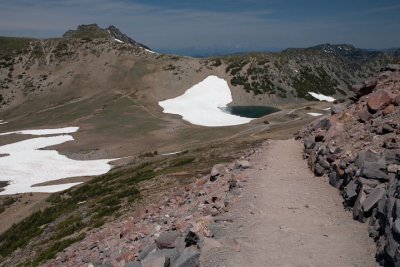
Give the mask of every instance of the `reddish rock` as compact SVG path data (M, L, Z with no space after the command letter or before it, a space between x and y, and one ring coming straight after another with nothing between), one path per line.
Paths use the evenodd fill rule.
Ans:
M327 141L331 140L336 137L343 134L344 130L344 125L341 123L336 123L335 125L328 130L325 136L325 139L323 140Z
M398 97L395 98L394 104L397 106L400 106L400 94L396 96Z
M120 261L127 262L135 260L135 257L136 255L130 252L127 252L120 254L116 259L117 262L122 262Z
M197 180L196 183L197 186L203 186L206 182L207 184L208 178L207 177L203 177L203 178Z
M370 79L366 81L365 80L364 84L358 85L356 85L352 87L352 91L356 94L358 98L369 94L374 90L378 83L377 79Z
M394 111L395 113L395 108L393 104L390 104L390 105L386 107L383 111L383 115L385 115L385 116L393 113Z
M370 95L368 100L367 103L369 110L370 110L375 113L376 112L379 110L382 110L390 104L391 104L392 100L390 94L383 90L380 90Z
M369 110L365 109L363 109L358 111L357 110L356 114L359 118L361 122L367 122L372 116L372 114L367 111Z
M339 122L344 123L346 123L350 122L354 120L354 116L351 114L347 112L344 112L344 114L343 112L339 118Z

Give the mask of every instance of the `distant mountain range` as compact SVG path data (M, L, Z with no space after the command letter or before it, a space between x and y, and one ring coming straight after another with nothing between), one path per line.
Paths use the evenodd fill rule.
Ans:
M150 76L154 79L162 79L157 84L170 83L164 79L177 79L184 84L193 84L193 77L217 74L230 81L231 86L243 89L235 92L234 98L242 104L267 104L309 100L313 99L309 92L319 93L333 96L339 99L351 95L351 86L359 82L386 65L392 63L398 63L400 56L399 49L380 51L360 49L348 44L322 44L307 48L291 48L278 52L233 53L233 54L203 58L193 58L155 53L147 46L127 36L114 26L110 26L104 29L95 24L79 25L76 30L68 30L62 38L42 39L0 37L0 110L7 110L39 96L44 101L50 102L56 92L64 92L72 87L89 88L97 84L99 79L94 77L94 73L104 73L102 77L104 81L96 88L100 94L100 88L117 88L123 86L131 86L113 78L115 71L133 76L132 84L142 84L144 79ZM157 89L157 93L148 90L145 94L157 99L170 90L168 84L167 88ZM80 89L80 96L87 96L89 89ZM138 61L143 61L143 65L136 65ZM158 87L152 84L147 87ZM59 102L66 101L60 98Z

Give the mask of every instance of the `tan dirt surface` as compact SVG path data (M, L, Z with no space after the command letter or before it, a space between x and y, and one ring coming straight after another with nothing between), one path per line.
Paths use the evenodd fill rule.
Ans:
M222 266L236 267L243 266L261 267L270 266L378 266L374 259L375 250L374 241L368 237L367 224L362 224L352 219L351 213L344 210L342 204L342 199L338 191L329 185L326 179L315 177L307 166L306 161L302 159L302 143L294 140L266 141L260 151L249 158L253 167L242 172L244 190L238 204L228 214L226 220L222 220L214 226L215 238L221 242L221 247L215 248L202 255L201 265L213 267Z

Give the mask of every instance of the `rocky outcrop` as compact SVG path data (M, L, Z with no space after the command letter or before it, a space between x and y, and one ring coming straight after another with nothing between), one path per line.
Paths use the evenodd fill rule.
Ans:
M324 117L307 126L299 134L304 140L304 156L308 161L311 168L317 176L325 175L329 177L329 184L341 190L344 200L344 206L352 210L354 219L363 222L368 222L370 236L376 241L377 249L376 258L381 264L389 266L400 266L400 139L400 65L391 65L376 76L360 85L354 86L353 90L355 94L351 102L333 106L331 116Z
M137 267L194 267L199 265L201 254L217 247L223 246L224 240L220 241L214 238L213 228L214 224L225 223L233 219L225 218L223 214L230 210L235 204L241 191L241 184L244 180L242 171L252 166L247 160L243 159L226 164L218 164L213 167L209 175L201 177L191 184L180 188L175 188L173 192L167 192L160 202L152 203L145 206L137 205L130 217L112 223L90 234L79 243L73 245L57 255L56 259L49 262L44 266L62 266L68 263L69 266L114 266Z
M134 40L125 34L121 32L118 28L112 25L105 29L101 28L96 24L90 24L86 25L79 25L76 30L69 30L63 34L63 38L77 38L89 40L88 39L104 38L109 39L113 41L117 40L120 42L126 43L136 47L140 47L146 49L151 49L146 46Z

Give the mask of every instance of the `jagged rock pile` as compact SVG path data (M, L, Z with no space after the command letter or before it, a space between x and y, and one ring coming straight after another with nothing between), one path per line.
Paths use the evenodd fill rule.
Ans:
M241 172L251 166L247 160L239 160L228 164L218 164L213 167L210 174L183 188L176 188L173 192L169 192L161 201L143 206L137 205L133 214L129 217L119 221L113 222L90 234L78 244L73 245L57 255L56 259L49 262L45 266L62 266L66 264L70 266L115 266L138 267L157 267L161 266L170 267L199 266L200 255L211 249L222 246L230 247L236 246L229 241L213 239L212 224L229 223L229 219L225 218L224 214L234 205L241 191L241 183L246 181Z
M63 38L74 38L91 39L102 38L111 39L113 42L116 38L120 42L126 43L132 45L136 47L140 47L146 49L150 49L150 48L134 40L122 32L117 28L111 24L108 28L102 29L96 24L89 24L87 25L79 25L76 30L69 30L63 34Z
M369 221L369 229L370 235L377 243L377 259L382 264L393 266L400 266L400 132L400 65L390 65L373 78L360 85L352 87L355 94L351 102L335 105L331 108L331 115L320 119L309 125L300 132L300 137L304 138L304 155L308 159L310 166L317 176L328 175L329 183L342 191L345 207L352 209L354 219L364 222Z

